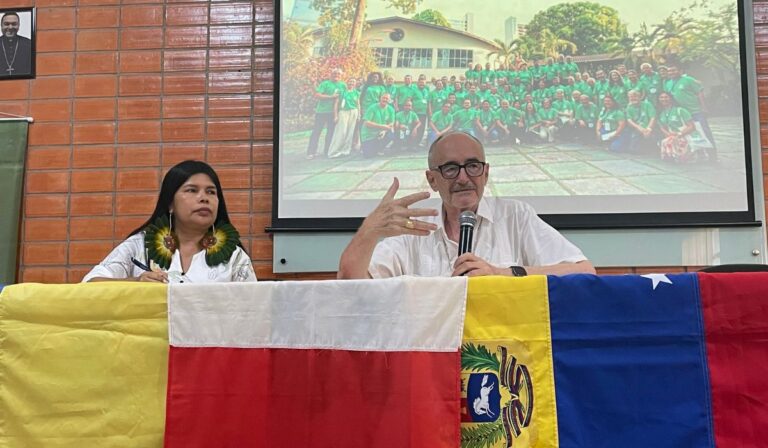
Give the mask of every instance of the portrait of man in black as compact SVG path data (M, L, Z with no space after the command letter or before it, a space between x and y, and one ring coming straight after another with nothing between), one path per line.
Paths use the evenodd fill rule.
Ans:
M2 33L0 40L0 53L2 53L2 57L0 57L0 78L9 77L27 77L33 74L33 46L30 38L19 35L22 24L22 17L31 19L31 12L4 11L0 16L0 30Z

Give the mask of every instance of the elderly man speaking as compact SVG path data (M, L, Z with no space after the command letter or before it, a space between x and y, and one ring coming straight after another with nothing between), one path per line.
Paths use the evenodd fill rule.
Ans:
M395 179L379 205L364 221L341 256L338 277L343 279L380 278L404 275L429 276L456 276L549 274L594 273L594 268L580 250L538 217L532 207L517 200L483 197L484 188L489 178L490 166L485 160L484 147L475 137L462 132L448 132L430 146L426 176L432 190L438 192L442 200L441 210L410 207L415 203L428 198L430 192L421 192L394 199L400 183ZM474 251L458 255L459 231L459 214L471 210L477 217L474 233Z

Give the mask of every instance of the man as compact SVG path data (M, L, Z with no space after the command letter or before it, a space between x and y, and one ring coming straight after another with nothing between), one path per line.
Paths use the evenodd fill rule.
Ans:
M18 13L14 12L6 12L0 19L0 25L2 30L1 47L3 58L0 62L0 77L5 76L29 75L32 71L32 49L31 40L18 34L20 26L20 19Z
M403 84L397 88L397 93L394 99L394 107L397 112L402 109L405 102L409 100L413 101L412 99L415 93L415 87L412 82L412 78L411 75L405 75Z
M395 199L399 183L396 178L379 205L365 220L341 256L338 278L376 278L406 275L429 276L458 276L548 274L558 275L579 272L595 273L592 265L577 248L539 218L530 206L519 201L494 198L482 198L489 176L489 166L486 162L483 146L477 139L465 133L449 132L436 140L430 148L426 176L432 190L438 192L442 200L441 210L408 207L429 197L429 192L422 192ZM475 228L474 251L457 257L459 234L458 216L464 211L476 212L478 221Z
M709 126L706 114L707 111L704 99L703 88L698 80L688 75L682 73L680 69L677 65L670 65L668 68L668 78L664 84L664 90L671 94L676 103L690 112L694 120L701 128L711 144L711 148L707 150L709 162L717 162L717 151L714 136Z
M336 69L332 71L331 78L323 81L319 84L315 91L314 96L318 101L315 109L315 118L313 128L309 139L306 158L310 160L315 158L317 150L320 135L323 129L326 129L324 148L323 154L327 156L335 129L335 122L334 118L336 114L335 109L338 105L337 100L341 93L346 90L346 84L341 81L341 70Z
M629 103L625 110L627 122L630 132L630 148L632 151L645 149L649 152L656 149L653 129L656 121L656 111L653 105L647 100L642 100L642 93L638 90L630 90L628 94Z
M641 88L645 96L645 99L649 101L654 105L657 101L658 96L662 89L662 81L660 75L654 71L651 64L647 63L643 63L640 67L642 73L639 77Z
M579 102L575 109L575 135L577 139L583 142L589 142L594 141L595 127L599 114L598 107L593 103L591 101L589 95L580 95Z
M508 100L501 100L501 107L496 114L496 126L499 131L501 140L509 144L514 145L518 143L522 136L524 128L523 115L521 111L515 108L510 107L510 104Z
M573 135L574 125L574 105L566 96L563 89L558 89L555 94L555 99L552 103L552 107L556 112L557 121L556 126L560 129L562 137L569 140Z
M393 140L394 134L395 111L390 104L390 97L387 92L381 95L378 105L371 107L365 114L362 125L361 136L361 151L364 157L373 157L377 155L382 155L385 148Z
M447 101L442 104L441 109L431 115L429 122L428 144L431 145L437 138L451 130L454 119L451 111L452 103Z
M460 110L453 113L454 124L453 128L459 131L467 133L473 136L475 135L475 120L477 111L473 109L469 99L465 99L463 102L463 108Z
M486 100L482 102L482 106L480 110L475 113L475 128L477 131L477 136L483 143L488 144L498 139L498 131L495 129L496 125L496 113L491 108L489 101Z
M413 104L411 100L407 100L402 106L402 109L395 114L394 131L394 138L393 149L406 150L416 148L420 141L420 131L425 125L425 121L421 121L418 114L413 111Z
M389 94L390 104L394 99L398 92L398 86L394 84L394 78L391 76L386 76L384 83L384 92Z
M422 126L414 130L413 138L415 145L420 145L422 141L426 127L428 112L428 106L430 91L426 84L425 80L420 77L415 88L413 88L412 105L413 112L415 112Z

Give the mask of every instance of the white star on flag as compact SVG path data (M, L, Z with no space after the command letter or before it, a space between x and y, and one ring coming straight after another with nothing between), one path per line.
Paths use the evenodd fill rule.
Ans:
M650 279L652 283L653 290L655 290L659 283L664 282L662 283L674 284L665 274L657 274L653 273L655 274L650 274L642 275L642 277Z

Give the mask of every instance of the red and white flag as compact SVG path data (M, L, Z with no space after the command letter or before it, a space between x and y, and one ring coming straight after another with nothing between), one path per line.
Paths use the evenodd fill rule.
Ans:
M170 350L165 445L170 448L217 447L455 447L459 444L460 354L466 295L466 278L436 279L403 277L380 282L356 281L328 282L311 282L190 285L170 285L168 298Z

